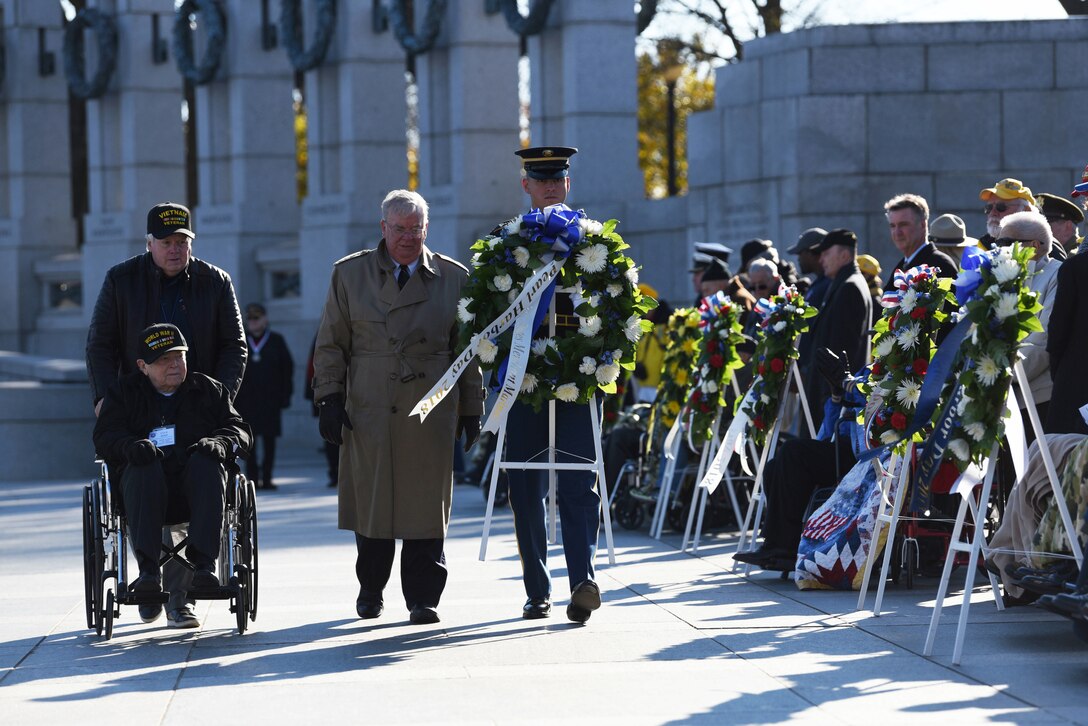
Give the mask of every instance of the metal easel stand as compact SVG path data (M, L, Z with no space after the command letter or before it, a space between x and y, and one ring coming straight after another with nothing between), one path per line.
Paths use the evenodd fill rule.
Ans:
M614 545L609 504L610 499L604 470L598 398L594 397L589 405L594 442L595 460L592 461L568 452L561 452L556 448L555 413L555 401L549 401L549 445L547 449L548 462L527 461L519 462L506 460L503 453L508 424L504 422L498 433L480 549L479 561L485 560L494 506L494 499L500 470L547 470L549 474L549 515L550 533L549 542L553 544L557 541L557 506L557 474L559 470L590 471L596 472L599 488L609 565L615 565ZM557 452L583 460L578 462L556 462ZM531 459L535 459L546 451L541 451Z
M971 601L972 585L979 556L992 551L986 546L982 523L986 504L989 499L996 467L997 443L985 463L985 475L977 503L972 492L961 492L962 498L945 562L923 653L926 657L931 655L954 560L957 553L968 553L968 562L963 597L957 628L952 661L956 666L960 663ZM1018 358L1013 366L1014 378L1034 429L1046 472L1052 488L1057 506L1078 566L1083 565L1083 553L1067 507L1054 464L1035 406L1021 362ZM970 542L961 541L961 536L968 509L974 523L974 532ZM997 576L987 571L991 589L998 610L1003 610L1004 606L999 596ZM1005 398L1011 393L1012 384L1011 380Z
M884 548L879 583L873 611L874 617L879 617L893 550L893 543L903 505L911 471L911 463L914 446L913 442L908 442L903 455L893 454L887 471L880 465L879 458L873 460L873 465L880 480L881 494L880 502L871 542L877 543L884 525L888 526L888 533ZM874 557L870 555L866 560L857 606L858 611L863 609L872 573ZM890 490L893 481L897 484L893 503L889 501Z
M697 508L699 511L699 522L701 530L703 518L700 503L705 507L707 490L698 486L706 472L711 450L716 450L719 444L719 430L722 417L722 407L718 405L712 428L712 437L704 443L701 449L700 459L697 474L693 483L691 503L680 550L685 552L690 541L693 554L698 547L698 536L691 541L692 528Z
M764 473L767 461L774 456L781 431L782 414L788 401L789 382L791 378L795 381L800 402L812 439L817 436L796 359L791 364L789 373L783 383L783 389L780 393L779 405L771 431L761 454L746 513L741 529L736 553L749 551L748 547L755 542L762 518L765 501L762 485ZM732 572L737 572L739 563L734 560ZM749 575L751 565L746 564L744 574Z

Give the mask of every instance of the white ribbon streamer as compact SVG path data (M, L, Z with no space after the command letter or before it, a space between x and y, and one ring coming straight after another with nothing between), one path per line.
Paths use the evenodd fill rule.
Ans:
M505 311L485 328L474 336L467 346L428 393L414 406L409 415L419 415L421 423L427 416L453 389L460 377L477 354L480 341L486 339L494 339L520 319L527 318L530 326L534 317L541 292L557 277L565 259L554 259L542 267L527 280L520 293ZM519 376L515 392L520 389L521 380ZM507 379L509 379L510 365L508 365ZM521 372L523 377L525 368L523 364ZM508 381L504 381L504 390Z
M752 418L743 410L755 402L755 393L756 385L761 379L757 376L737 410L724 438L698 487L707 489L709 493L714 493L723 476L725 467L734 453L739 456L742 469L748 476L752 475L746 459L744 448L746 441L746 433Z
M1010 391L1006 398L1006 406L1007 410L1005 428L1005 436L1008 442L1010 456L1014 468L1016 481L1020 481L1025 473L1027 456L1025 431L1023 419L1016 401L1016 397Z
M973 489L983 480L983 472L975 463L971 463L954 483L951 489L952 493L957 494L964 498L971 496Z
M683 411L678 415L673 424L664 441L664 451L667 459L675 459L678 454L679 447L681 440L682 423L681 422Z

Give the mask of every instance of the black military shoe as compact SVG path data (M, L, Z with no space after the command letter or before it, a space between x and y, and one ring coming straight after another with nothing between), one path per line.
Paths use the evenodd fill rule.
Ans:
M523 619L541 619L549 617L551 613L551 601L547 598L529 598L523 607Z
M357 615L362 619L376 619L382 614L384 607L382 601L374 602L370 602L362 600L357 600Z
M410 622L413 624L432 624L441 622L436 608L427 606L415 606L410 612Z
M591 580L585 580L572 590L571 601L568 605L566 613L569 620L579 623L584 623L588 621L593 611L601 606L600 590L596 583Z

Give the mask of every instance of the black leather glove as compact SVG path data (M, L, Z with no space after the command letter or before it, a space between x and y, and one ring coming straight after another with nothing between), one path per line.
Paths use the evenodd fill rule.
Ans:
M815 364L817 371L829 383L832 396L841 397L844 393L844 382L851 374L846 353L843 351L837 354L826 348L816 350Z
M158 457L163 457L163 452L148 439L139 439L125 445L123 449L123 454L127 462L131 465L145 465L151 463Z
M343 438L342 429L354 430L344 407L344 396L340 394L332 394L317 402L319 413L319 428L320 434L325 441L339 446L343 444Z
M200 439L194 444L187 448L187 452L191 455L201 453L218 462L223 463L227 460L228 454L227 444L220 438L216 437L206 437Z
M481 417L472 415L459 416L455 436L455 440L460 439L463 432L464 438L463 451L468 452L479 438L481 430Z

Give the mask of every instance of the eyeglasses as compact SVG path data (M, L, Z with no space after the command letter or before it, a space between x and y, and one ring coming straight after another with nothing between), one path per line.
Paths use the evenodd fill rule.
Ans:
M995 244L999 246L1010 246L1018 243L1025 246L1031 246L1037 243L1035 240L1025 240L1007 237L1003 237L996 240Z
M398 225L392 225L390 228L394 234L401 237L406 236L418 237L423 235L424 226L419 226L408 228Z
M984 207L984 211L987 215L996 210L999 213L1003 213L1014 208L1013 205L1000 202L998 203L986 204Z

